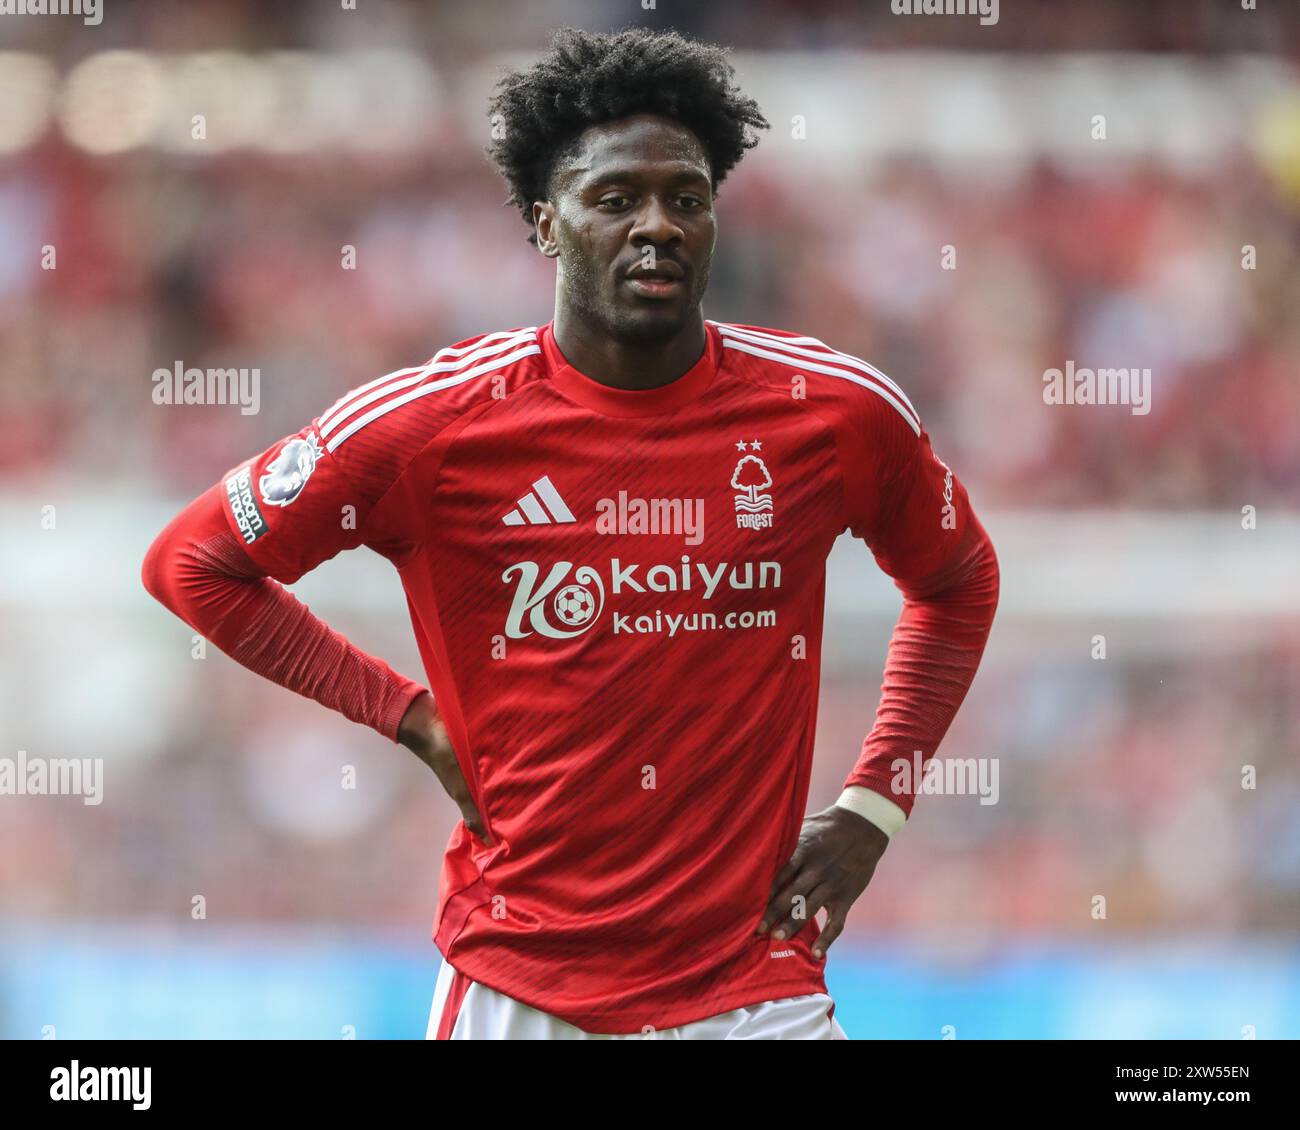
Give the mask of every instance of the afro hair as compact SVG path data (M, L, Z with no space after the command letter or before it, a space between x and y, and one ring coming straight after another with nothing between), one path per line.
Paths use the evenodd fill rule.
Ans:
M532 202L549 198L552 172L587 127L642 113L660 114L680 122L700 139L709 157L714 191L747 150L758 143L758 130L770 128L755 102L738 91L726 49L693 41L676 32L656 32L638 27L615 33L595 33L566 27L553 35L549 51L532 67L509 74L500 81L488 108L495 140L487 150L511 188L507 203L516 207L532 228Z

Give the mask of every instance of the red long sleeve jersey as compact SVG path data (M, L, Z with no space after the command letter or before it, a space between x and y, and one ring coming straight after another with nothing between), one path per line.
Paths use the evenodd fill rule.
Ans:
M368 544L398 568L432 691L494 846L487 847L458 824L445 850L434 939L448 961L471 978L595 1033L671 1027L758 1001L826 990L821 964L810 957L816 922L784 943L754 934L774 876L794 849L806 805L818 698L825 560L837 536L848 527L905 590L972 560L987 541L960 483L934 454L914 409L898 386L870 365L806 336L708 321L705 353L679 380L644 392L611 388L576 371L559 352L550 325L481 335L350 392L304 429L227 475L223 493L227 521L258 569L286 584L343 549ZM926 723L936 744L966 690L987 634L989 616L959 616L945 647L961 653L951 687L915 687L917 702L878 724L848 782L878 790L908 811L912 798L891 791L889 759L908 756ZM387 710L389 736L409 694Z

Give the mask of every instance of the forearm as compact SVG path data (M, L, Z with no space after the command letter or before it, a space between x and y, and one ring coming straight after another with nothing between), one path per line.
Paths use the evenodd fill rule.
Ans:
M902 759L911 765L918 750L923 763L933 756L968 691L982 657L997 606L1000 580L997 559L991 542L980 524L972 518L967 545L943 575L912 586L901 585L905 602L887 651L880 702L874 723L839 802L892 833L911 810L919 781L911 779L909 788L896 791L894 761Z
M404 714L424 688L358 648L316 616L285 587L260 573L229 529L221 512L221 487L212 488L178 515L152 544L144 562L142 581L153 596L233 659L258 674L326 706L395 740Z

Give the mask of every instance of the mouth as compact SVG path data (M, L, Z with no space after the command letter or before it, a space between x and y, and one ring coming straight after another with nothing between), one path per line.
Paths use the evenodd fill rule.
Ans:
M674 262L662 260L652 269L634 268L628 272L624 280L633 292L643 297L660 300L673 298L685 290L685 277L682 268Z
M650 275L631 277L626 280L629 287L635 293L644 297L654 299L668 299L676 296L684 290L684 282L680 279L672 279Z

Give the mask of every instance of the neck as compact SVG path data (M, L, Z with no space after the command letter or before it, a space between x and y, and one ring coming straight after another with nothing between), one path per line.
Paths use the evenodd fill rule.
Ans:
M626 343L584 320L582 315L557 302L553 328L555 342L570 365L592 379L615 388L634 390L651 389L672 382L687 372L699 361L705 350L707 338L702 308L697 306L681 331L669 339L646 346Z

